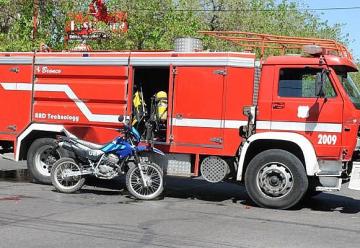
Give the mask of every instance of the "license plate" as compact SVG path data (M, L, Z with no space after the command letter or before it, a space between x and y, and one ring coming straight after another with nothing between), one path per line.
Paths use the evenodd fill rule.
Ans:
M351 189L356 190L360 190L360 162L354 162L353 165L349 186L348 188Z

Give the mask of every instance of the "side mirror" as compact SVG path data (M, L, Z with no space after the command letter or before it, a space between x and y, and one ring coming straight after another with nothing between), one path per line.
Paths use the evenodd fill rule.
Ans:
M324 89L324 70L323 72L319 72L316 74L315 91L315 95L318 97L323 97L325 96Z
M244 106L243 109L243 115L248 117L249 124L255 124L256 107L254 106Z

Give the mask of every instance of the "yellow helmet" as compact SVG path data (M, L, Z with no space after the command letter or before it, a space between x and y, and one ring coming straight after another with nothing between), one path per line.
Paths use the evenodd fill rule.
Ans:
M156 94L156 98L159 99L167 99L167 93L163 91L160 91Z

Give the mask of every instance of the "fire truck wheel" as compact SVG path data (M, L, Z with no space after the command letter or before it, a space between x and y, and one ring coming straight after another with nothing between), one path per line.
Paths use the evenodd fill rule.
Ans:
M27 164L29 171L33 178L35 182L47 184L51 183L50 173L51 171L51 167L56 161L62 157L66 157L68 154L62 149L57 149L55 152L53 149L55 145L55 139L49 138L41 138L34 141L31 145L28 151L27 158Z
M287 209L292 207L298 203L304 196L308 188L308 179L302 162L294 155L286 151L277 149L272 149L260 153L251 160L245 174L245 185L250 198L258 205L262 207L281 209Z
M321 191L316 191L316 187L320 185L318 178L310 177L307 179L309 180L309 184L308 189L304 197L303 201L307 201L312 199L311 198L316 196L323 192Z

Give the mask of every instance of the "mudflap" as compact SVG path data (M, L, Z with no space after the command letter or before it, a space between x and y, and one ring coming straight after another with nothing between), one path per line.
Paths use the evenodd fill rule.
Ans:
M360 190L360 162L354 162L353 165L349 186L348 188L354 190Z

